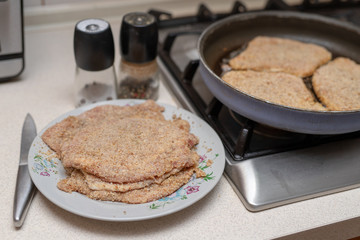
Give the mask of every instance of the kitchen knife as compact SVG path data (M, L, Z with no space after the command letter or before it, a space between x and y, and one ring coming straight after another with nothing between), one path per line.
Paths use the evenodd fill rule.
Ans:
M28 156L29 150L33 141L36 136L36 127L33 119L30 114L27 114L24 123L22 131L21 145L20 154L20 159L17 178L16 185L14 200L13 213L13 218L15 227L21 227L23 223L32 200L36 189L30 177L28 166Z

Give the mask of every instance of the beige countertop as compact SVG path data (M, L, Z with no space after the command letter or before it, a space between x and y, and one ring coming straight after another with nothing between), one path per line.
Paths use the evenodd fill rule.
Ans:
M2 193L0 197L1 224L0 233L1 239L270 239L307 231L293 236L288 239L301 238L343 239L359 236L360 232L357 222L360 215L360 189L355 189L284 206L256 213L248 212L223 176L218 185L203 199L182 211L156 219L136 222L104 222L77 216L58 207L48 200L40 192L36 194L23 227L19 229L15 228L12 221L12 209L19 155L22 124L27 113L31 113L39 131L58 116L74 108L72 92L75 70L73 51L73 32L77 17L69 17L63 22L52 19L46 14L39 17L48 17L47 23L42 22L35 15L41 11L37 9L30 9L27 13L25 33L26 65L25 70L18 80L0 84L1 133L0 142L0 152L2 166L0 170ZM198 5L198 1L177 1L187 5L180 9L179 4L169 0L163 5L158 1L154 1L159 8L181 14ZM116 44L120 26L121 14L117 16L103 17L111 22ZM175 101L163 85L161 85L159 102L175 105ZM144 4L137 6L137 10L145 11L150 7ZM209 6L224 7L215 1L209 1ZM121 7L121 12L127 12L126 7ZM117 53L116 65L120 59ZM82 15L79 20L88 16ZM233 1L223 1L228 3Z

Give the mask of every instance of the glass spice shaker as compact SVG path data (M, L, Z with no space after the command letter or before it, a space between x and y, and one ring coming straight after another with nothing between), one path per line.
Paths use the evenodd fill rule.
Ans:
M106 21L99 19L86 19L77 23L75 27L74 38L74 52L76 64L75 89L75 103L77 107L101 101L116 99L116 73L113 65L114 61L114 42L110 24Z
M127 13L123 18L120 33L120 46L121 58L117 89L118 93L118 98L126 98L151 99L155 100L158 98L158 94L160 81L159 82L160 75L156 59L157 55L158 31L157 25L155 17L149 14L140 12Z

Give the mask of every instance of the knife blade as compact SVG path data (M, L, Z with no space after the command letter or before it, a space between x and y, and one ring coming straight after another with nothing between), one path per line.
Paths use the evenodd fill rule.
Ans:
M20 156L16 186L14 199L13 214L13 218L15 227L21 227L24 221L31 202L34 196L36 189L30 177L28 166L28 154L32 143L37 134L36 131L36 127L33 119L29 113L28 113L23 124L21 141Z

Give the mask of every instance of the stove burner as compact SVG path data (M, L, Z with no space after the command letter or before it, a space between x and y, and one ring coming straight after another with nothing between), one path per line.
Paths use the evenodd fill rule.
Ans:
M296 132L291 132L279 129L273 127L258 123L254 123L254 125L253 132L261 136L268 138L287 140L292 140L299 137L300 134L302 139L303 134L295 133ZM229 109L229 111L228 109L230 115L240 126L244 128L246 125L246 121L248 121L248 119Z

